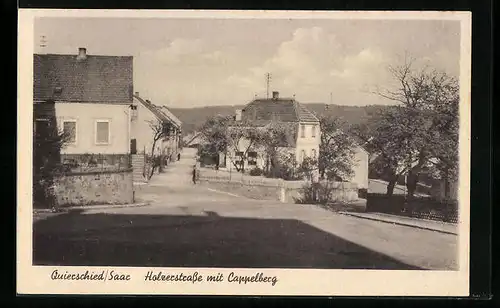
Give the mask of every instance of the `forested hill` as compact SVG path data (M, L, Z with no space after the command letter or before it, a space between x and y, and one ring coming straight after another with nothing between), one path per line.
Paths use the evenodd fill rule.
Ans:
M307 108L318 116L333 116L341 118L348 124L357 124L364 123L378 112L388 107L379 105L359 106L349 106L319 103L303 103ZM183 123L183 133L188 134L194 131L210 117L220 115L234 115L237 109L242 109L245 105L241 105L237 106L211 106L192 108L169 108Z

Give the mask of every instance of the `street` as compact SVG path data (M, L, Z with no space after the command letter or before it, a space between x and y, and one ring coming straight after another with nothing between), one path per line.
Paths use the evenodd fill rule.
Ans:
M148 184L136 186L136 200L150 202L148 206L138 207L101 209L69 212L37 221L34 225L34 264L43 265L143 266L184 267L257 267L357 269L426 269L457 270L457 254L458 236L390 224L337 214L313 205L287 204L277 202L251 199L191 183L191 169L195 161L195 149L185 148L181 160L168 165L164 173L155 175Z

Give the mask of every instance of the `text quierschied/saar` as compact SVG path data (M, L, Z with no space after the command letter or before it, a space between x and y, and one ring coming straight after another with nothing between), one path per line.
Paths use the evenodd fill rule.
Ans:
M270 276L266 275L262 272L258 272L250 275L231 272L227 275L220 273L205 275L205 276L196 271L191 273L169 273L161 271L147 271L142 280L145 282L160 282L183 283L193 283L193 284L206 282L209 283L218 283L227 282L235 284L244 284L261 283L268 284L275 286L278 281L277 276ZM92 271L87 270L78 272L64 271L60 271L56 269L52 272L50 276L52 280L70 280L93 281L128 281L132 280L132 275L114 270Z

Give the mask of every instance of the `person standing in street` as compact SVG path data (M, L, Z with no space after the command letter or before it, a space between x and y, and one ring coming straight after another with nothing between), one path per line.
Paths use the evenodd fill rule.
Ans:
M197 164L193 165L192 176L193 185L194 184L196 184L197 170L196 165Z

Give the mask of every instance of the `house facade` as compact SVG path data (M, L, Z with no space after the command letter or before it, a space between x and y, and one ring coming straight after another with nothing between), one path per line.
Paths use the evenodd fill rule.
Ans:
M368 190L369 184L369 152L360 145L356 145L355 150L353 161L353 175L350 181L357 184L358 189Z
M181 132L182 122L165 106L154 105L151 101L141 98L138 92L135 92L132 108L131 125L131 134L130 145L132 156L132 163L134 171L134 178L138 181L143 181L147 180L147 172L145 172L148 156L157 156L162 155L166 160L162 163L167 163L171 161L177 160L177 157L180 152ZM158 128L162 125L170 127L170 130L163 135L159 140L154 141L155 127Z
M63 158L83 154L128 155L130 151L130 139L131 129L130 122L133 82L133 57L87 55L85 48L80 48L78 54L72 55L46 54L34 54L34 87L35 131L37 126L46 123L46 119L39 110L47 110L51 109L55 120L60 131L64 131L68 136L67 142L61 152Z
M34 137L33 158L34 205L43 207L50 206L108 204L125 204L134 202L134 195L132 173L130 166L131 109L133 88L133 57L88 55L85 48L80 48L74 55L49 54L35 54L33 60L34 77L33 96L33 129ZM59 138L61 131L65 136L62 148L52 147L53 137ZM65 172L55 175L45 171L55 166L60 166L61 162ZM50 187L44 186L46 182L51 182Z
M247 127L270 132L271 126L278 125L286 130L286 138L278 148L279 152L285 155L289 154L294 160L298 166L307 158L318 160L322 133L319 119L303 105L291 98L280 98L278 92L273 92L273 97L269 99L256 99L245 106L243 110L236 112L233 129L239 129ZM255 168L265 169L267 161L264 149L256 146L249 147L249 139L240 138L237 145L229 146L227 153L222 153L219 159L222 167L228 169L249 170ZM356 145L352 162L353 176L348 181L356 184L359 189L368 189L368 174L369 154L362 146ZM242 153L248 149L246 155Z
M271 126L278 125L286 131L286 137L277 148L282 155L290 154L299 165L306 157L318 158L321 133L319 119L304 106L292 98L280 98L278 92L273 92L272 98L268 99L256 99L249 103L240 111L236 111L234 127L238 126L241 128L246 126L256 128L267 132ZM257 147L251 147L246 155L246 159L241 159L244 151L249 148L249 140L243 139L237 140L238 144L229 147L228 152L221 160L225 161L225 167L229 169L236 167L235 164L239 165L244 164L243 168L247 170L254 168L264 168L266 161L264 149Z

